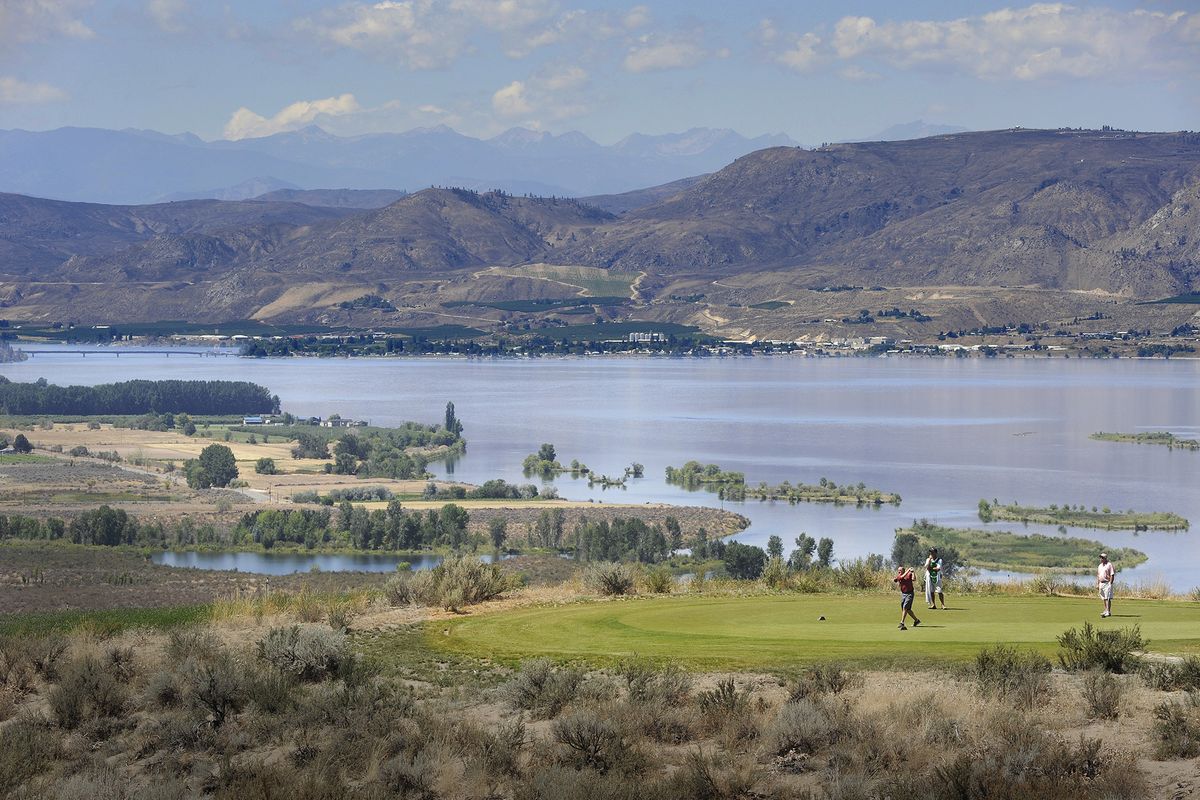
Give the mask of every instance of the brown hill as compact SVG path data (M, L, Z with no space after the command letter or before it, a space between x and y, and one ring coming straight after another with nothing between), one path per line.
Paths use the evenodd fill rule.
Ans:
M915 141L838 144L815 150L773 148L753 153L700 180L609 200L626 212L620 218L580 201L445 189L424 190L379 209L325 208L291 202L194 201L144 206L101 206L0 195L0 302L12 307L6 316L48 319L228 319L255 316L347 321L338 304L368 292L383 293L421 324L465 320L439 306L448 300L567 296L601 285L574 267L598 267L638 279L637 291L649 315L704 322L728 312L661 306L743 287L725 300L731 309L811 287L850 285L894 287L1025 287L1056 291L1096 291L1133 298L1156 297L1200 289L1200 134L1017 130L944 135ZM505 273L485 269L537 263L556 267Z
M835 145L812 151L779 147L753 153L662 203L639 209L560 252L558 260L624 270L642 269L671 274L699 272L721 275L762 269L803 268L838 281L894 285L1013 284L1120 291L1141 295L1183 290L1197 280L1197 250L1147 253L1145 224L1180 193L1189 197L1200 183L1200 135L1021 130L939 136L915 141ZM1175 225L1194 229L1187 241L1196 242L1195 218L1180 206ZM1137 250L1136 264L1124 257L1125 269L1113 269L1115 251Z

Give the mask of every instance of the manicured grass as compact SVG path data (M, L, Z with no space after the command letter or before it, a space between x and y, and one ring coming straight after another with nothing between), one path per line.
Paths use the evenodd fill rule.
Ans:
M917 607L922 626L898 631L898 595L841 595L823 594L736 597L673 596L637 598L525 609L429 623L426 628L429 646L453 653L514 662L535 656L604 663L636 653L655 659L673 659L693 668L787 670L809 662L839 660L872 667L926 665L970 660L984 646L1004 642L1052 654L1057 651L1056 636L1089 620L1104 629L1139 625L1152 650L1160 652L1195 652L1200 650L1200 603L1189 602L1115 600L1114 617L1101 621L1099 600L1081 598L986 596L951 597L949 610L927 611L918 598Z
M112 609L89 611L78 610L19 614L0 614L0 635L21 634L39 634L51 632L62 632L84 628L107 634L138 627L163 628L199 623L208 619L212 608L207 605L179 607L138 609Z

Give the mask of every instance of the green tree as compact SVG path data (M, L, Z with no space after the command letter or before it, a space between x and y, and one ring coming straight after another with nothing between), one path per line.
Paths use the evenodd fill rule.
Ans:
M489 534L494 549L498 550L502 548L507 538L507 524L506 520L500 517L493 517L489 522Z
M665 520L665 527L671 552L673 552L683 548L683 536L681 527L679 521L673 516L668 516Z
M891 559L894 566L903 566L916 567L922 564L926 556L917 534L905 532L896 534L892 548Z
M760 548L733 541L726 545L723 559L726 570L733 578L752 580L756 579L761 575L767 560L766 553Z
M456 436L461 434L463 427L461 422L456 416L454 402L447 402L445 413L444 427L448 431Z
M204 448L197 459L189 459L184 465L185 474L189 486L196 488L225 487L239 475L234 455L229 447L219 444L213 444Z
M556 461L556 451L554 445L551 443L542 443L538 452L538 460L552 462Z
M978 515L980 520L985 523L993 521L993 514L991 504L985 499L980 499L978 506Z
M357 473L358 469L358 460L355 455L348 452L344 452L337 455L336 457L333 471L337 474L352 475Z
M817 560L820 565L827 568L831 566L833 558L833 540L827 537L822 537L819 542L817 548Z
M18 433L11 444L15 452L27 454L31 452L33 447L27 438L23 433Z
M781 537L777 535L771 535L768 540L767 549L768 556L773 559L777 558L781 559L783 554L783 545Z
M465 544L467 537L467 529L469 521L468 512L462 507L456 504L451 503L443 506L439 515L437 525L440 534L447 545L454 549L459 549Z
M789 566L793 569L798 571L807 569L811 566L813 555L816 551L817 543L815 539L802 532L795 538L796 549L792 551L789 557Z
M272 475L277 474L277 468L273 459L269 457L262 457L257 460L255 466L255 472L258 474Z

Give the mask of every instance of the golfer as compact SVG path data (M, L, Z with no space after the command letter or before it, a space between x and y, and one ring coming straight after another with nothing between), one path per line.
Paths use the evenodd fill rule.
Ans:
M1115 579L1115 569L1112 563L1108 561L1106 552L1099 555L1100 562L1097 569L1097 582L1099 593L1104 605L1104 610L1100 617L1106 618L1111 616L1111 606L1113 594L1113 586Z
M902 613L899 630L907 630L905 623L907 616L912 616L914 628L920 625L920 621L912 611L912 606L914 599L914 584L915 576L914 571L901 565L898 569L897 574L893 579L901 593L901 603Z
M931 548L924 566L925 570L925 600L928 608L933 609L937 607L934 599L935 595L941 603L943 610L945 605L941 579L943 564L942 560L939 556L937 548Z

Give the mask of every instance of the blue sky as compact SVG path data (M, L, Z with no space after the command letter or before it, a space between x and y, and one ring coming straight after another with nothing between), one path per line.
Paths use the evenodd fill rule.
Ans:
M444 124L471 135L490 136L516 125L559 133L575 129L608 144L632 132L663 133L699 126L732 128L746 135L782 132L808 144L867 136L890 125L920 118L973 128L1113 125L1148 130L1200 129L1200 0L1029 5L994 2L712 2L708 0L631 3L561 0L377 0L373 2L136 0L0 0L0 128L46 129L69 125L195 132L206 139L257 136L314 124L344 135Z

